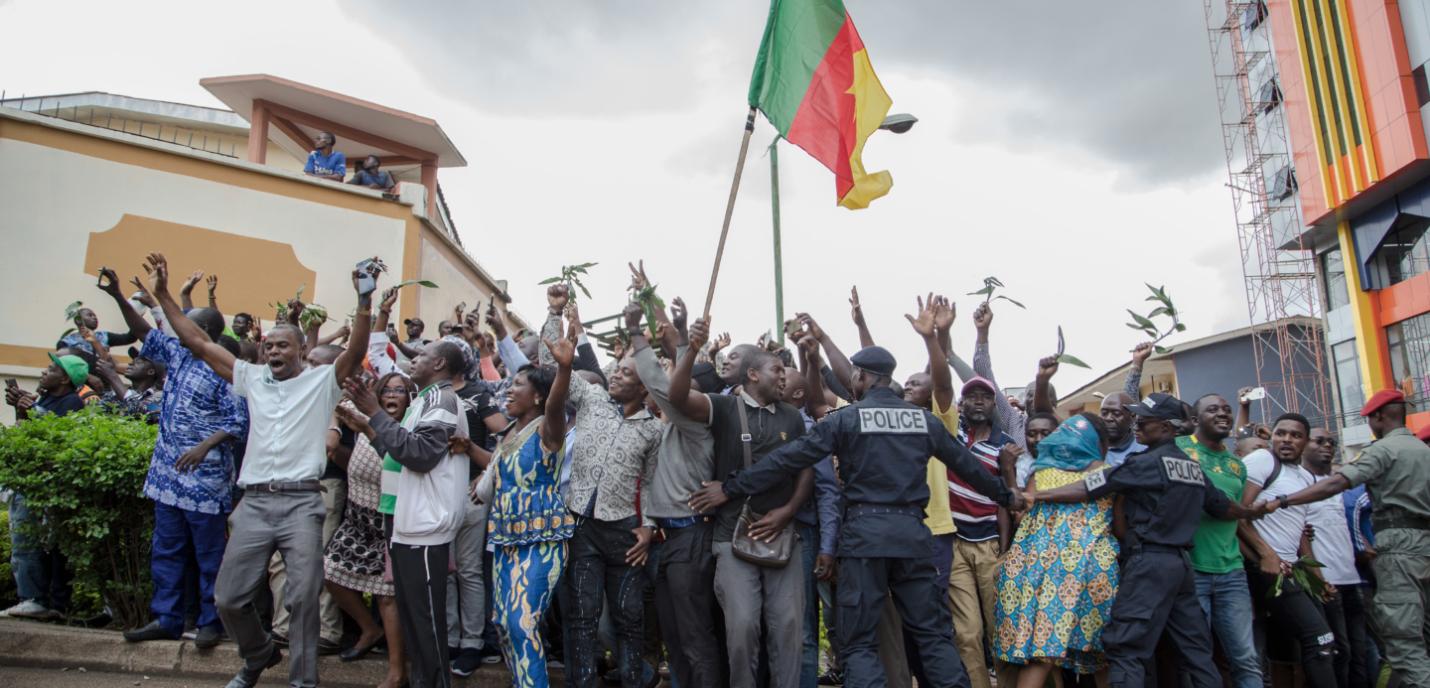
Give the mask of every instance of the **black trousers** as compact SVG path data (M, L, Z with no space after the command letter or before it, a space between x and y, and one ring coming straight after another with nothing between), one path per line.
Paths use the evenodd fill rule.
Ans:
M715 622L716 601L713 593L715 562L712 551L713 523L699 523L684 528L665 530L655 580L656 607L672 673L681 688L715 688L724 685L724 666L721 660L718 643L721 636Z
M568 544L568 559L562 609L566 624L567 685L573 688L594 688L601 682L597 672L597 657L603 653L597 632L604 601L608 603L617 638L617 660L623 688L642 688L643 665L641 651L643 642L644 592L649 582L643 567L631 567L625 563L626 552L637 542L633 530L641 524L638 517L633 516L619 521L607 522L591 519L581 520Z
M1327 623L1335 637L1335 655L1334 664L1337 683L1340 688L1369 688L1372 684L1366 665L1366 657L1368 638L1366 613L1360 585L1338 586L1336 595L1329 600L1322 602L1322 607Z
M410 664L409 681L412 688L448 688L451 684L447 639L446 594L450 545L420 546L389 543L389 552L392 562L395 596L406 656Z
M1306 688L1339 688L1334 660L1335 637L1320 603L1290 579L1283 580L1280 595L1272 595L1277 577L1258 572L1250 577L1253 600L1262 600L1269 617L1267 626L1268 638L1274 635L1294 638L1299 647Z
M1211 630L1196 596L1193 574L1185 551L1144 546L1130 554L1122 570L1120 587L1111 612L1111 618L1103 632L1103 644L1110 665L1109 684L1117 688L1142 688L1151 672L1158 642L1165 629L1182 656L1184 669L1194 688L1221 688L1222 680L1213 663Z
M878 655L877 629L886 598L892 596L906 631L915 643L931 688L970 688L969 677L954 645L952 616L933 564L927 559L840 557L837 588L838 626L842 648L847 688L883 688L886 684L885 672Z

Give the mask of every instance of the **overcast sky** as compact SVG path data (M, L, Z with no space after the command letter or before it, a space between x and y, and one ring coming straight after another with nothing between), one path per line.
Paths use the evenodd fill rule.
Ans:
M809 310L851 352L857 345L847 303L849 287L858 284L874 335L900 358L900 379L924 366L923 348L903 318L919 293L944 292L958 300L955 348L971 355L973 291L994 274L1027 309L997 308L993 352L1000 385L1021 385L1032 378L1037 357L1051 352L1060 323L1072 352L1095 370L1064 369L1056 381L1065 392L1124 362L1138 335L1125 327L1127 308L1144 309L1145 283L1165 284L1184 314L1189 339L1247 324L1246 309L1201 6L1191 2L1012 0L1003 2L845 0L894 107L921 120L908 135L875 134L865 150L866 167L893 173L894 190L864 211L836 207L832 175L796 148L783 143L780 155L786 314ZM91 90L220 106L197 82L207 76L270 73L435 118L471 163L439 178L466 246L497 278L509 279L517 312L536 319L544 306L538 281L567 264L596 260L585 318L617 312L624 300L626 261L642 258L665 299L681 294L697 310L705 291L744 117L746 89L768 6L764 0L575 2L341 1L127 4L0 0L0 89L32 95ZM714 327L747 342L774 325L768 146L774 131L762 118L753 140L714 307Z

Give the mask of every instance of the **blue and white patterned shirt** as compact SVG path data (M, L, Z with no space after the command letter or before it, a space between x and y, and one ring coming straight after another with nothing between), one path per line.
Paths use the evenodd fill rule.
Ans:
M155 329L144 338L143 356L167 366L167 373L159 424L159 433L144 487L144 495L158 502L183 510L209 514L227 513L232 507L235 438L222 442L194 469L182 472L175 470L175 461L187 451L221 429L237 439L246 438L249 419L246 401L232 393L231 385L185 348L178 339Z

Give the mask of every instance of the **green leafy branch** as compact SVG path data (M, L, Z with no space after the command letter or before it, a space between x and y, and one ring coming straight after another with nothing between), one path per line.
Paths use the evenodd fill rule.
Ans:
M79 312L83 306L83 302L78 300L65 307L65 317L67 321L72 322L79 317Z
M1090 369L1090 366L1078 358L1070 354L1064 353L1065 342L1063 332L1061 326L1058 326L1058 349L1057 360L1060 364L1064 363L1070 365L1087 369Z
M1132 318L1132 322L1126 323L1127 327L1144 332L1153 339L1154 351L1158 353L1165 353L1169 350L1158 344L1172 334L1185 331L1186 327L1180 320L1179 314L1164 286L1156 287L1146 283L1151 295L1144 300L1158 302L1158 306L1144 316L1130 309L1126 309ZM1164 332L1154 319L1163 318L1170 318L1170 323Z
M1314 569L1324 568L1323 564L1308 555L1302 557L1292 564L1289 578L1315 600L1323 599L1326 589L1326 585L1323 579L1314 573ZM1268 599L1273 599L1280 596L1283 592L1283 585L1288 577L1284 572L1277 576L1274 586L1268 592Z
M983 280L984 284L983 288L967 294L968 295L980 295L985 296L984 304L988 304L991 300L998 299L1005 300L1020 308L1026 309L1024 304L1005 295L995 295L994 292L999 288L1004 288L1005 286L999 279L993 276L989 276Z
M588 275L588 269L597 265L594 261L577 265L562 266L560 275L542 280L539 285L547 285L561 283L566 286L568 295L571 299L575 300L575 294L573 286L579 289L588 298L592 297L581 280L581 276Z
M632 300L640 305L652 339L657 337L657 326L659 314L664 311L666 304L656 292L656 285L648 285L637 290L632 289Z

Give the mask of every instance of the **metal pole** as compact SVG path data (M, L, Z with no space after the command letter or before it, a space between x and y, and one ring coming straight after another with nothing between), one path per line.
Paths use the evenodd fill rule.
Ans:
M783 342L784 322L782 274L782 259L779 184L779 176L777 152L779 137L777 136L768 147L771 175L772 223L776 325L774 332Z

